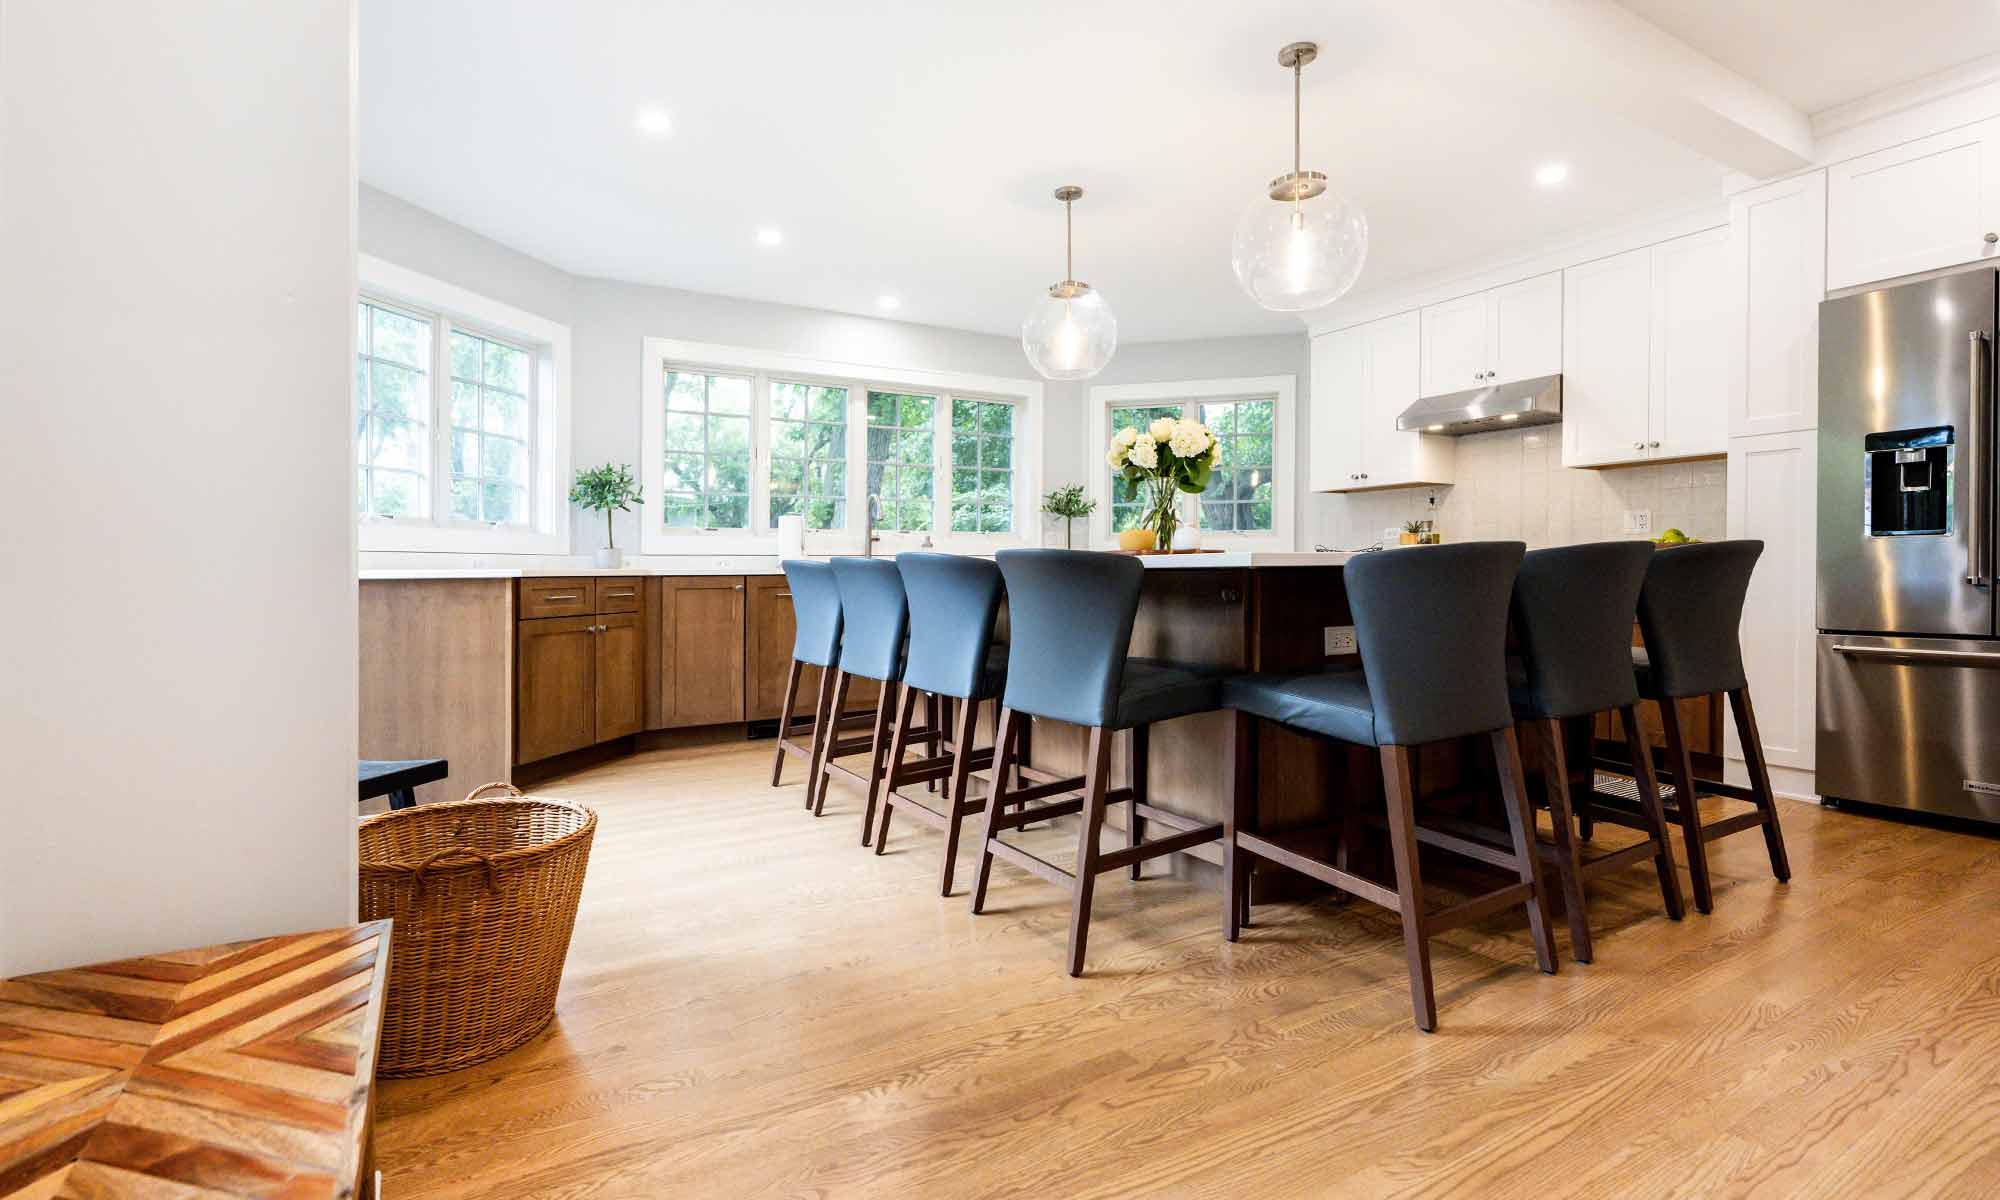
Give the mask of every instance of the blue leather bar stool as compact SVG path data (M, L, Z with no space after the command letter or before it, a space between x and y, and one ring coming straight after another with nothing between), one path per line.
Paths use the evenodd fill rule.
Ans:
M991 766L994 751L974 748L980 704L999 699L1005 682L1006 646L995 644L995 627L1004 588L998 566L984 559L943 553L906 552L896 558L908 600L909 639L902 694L885 777L882 818L876 835L875 852L883 853L894 813L899 809L945 833L940 887L942 895L950 895L963 820L984 810L985 801L970 796L971 772ZM947 753L919 761L905 761L914 707L920 694L935 698L953 737ZM899 793L900 785L946 779L935 808L928 798Z
M794 650L787 675L771 786L780 786L787 753L808 759L807 806L811 804L814 782L819 776L819 759L824 731L839 724L828 719L841 638L842 614L837 586L829 564L808 560L786 560L782 564L793 606L795 622ZM805 668L818 668L819 678L808 742L803 745L792 740L797 696L802 675Z
M1507 686L1505 652L1510 595L1525 548L1520 542L1488 542L1383 551L1356 557L1343 570L1363 668L1295 675L1247 674L1226 681L1223 700L1236 711L1234 794L1224 811L1225 937L1236 942L1247 897L1246 854L1277 863L1400 913L1415 1021L1426 1032L1437 1027L1429 938L1519 903L1525 909L1539 967L1548 974L1558 969ZM1394 890L1245 828L1255 807L1257 722L1261 717L1299 732L1379 749L1396 886ZM1512 850L1415 822L1411 767L1413 746L1475 736L1488 738L1497 762ZM1418 856L1420 842L1509 871L1517 881L1437 912L1427 912Z
M1617 540L1539 550L1525 555L1514 586L1512 601L1519 658L1509 661L1510 692L1515 720L1539 741L1558 872L1575 960L1588 963L1595 957L1583 889L1587 881L1649 859L1655 866L1666 912L1675 921L1684 917L1684 907L1657 784L1638 729L1638 692L1630 664L1631 634L1641 589L1654 548L1647 541ZM1590 859L1582 857L1574 812L1565 724L1609 711L1619 713L1635 763L1636 811L1603 811L1600 818L1639 830L1646 840ZM1592 785L1587 783L1578 802L1588 805Z
M1661 548L1652 559L1639 600L1638 615L1644 648L1631 651L1639 693L1659 707L1673 787L1664 796L1668 816L1680 824L1696 908L1703 913L1712 912L1713 894L1705 843L1752 828L1761 828L1773 874L1781 883L1789 880L1790 872L1766 761L1757 728L1742 658L1739 631L1750 580L1764 543L1757 540L1732 540ZM1751 785L1747 789L1696 777L1676 701L1713 694L1728 696ZM1753 810L1703 823L1698 800L1703 792L1750 802Z
M1136 558L1096 552L1060 550L1002 550L995 556L1005 584L1010 622L1007 670L996 748L993 792L988 800L971 912L981 913L995 856L1072 891L1067 968L1072 977L1082 972L1096 876L1219 839L1223 828L1148 805L1144 780L1150 725L1219 707L1218 679L1214 673L1168 662L1128 656L1145 568ZM1008 783L1021 734L1032 717L1085 726L1089 731L1084 775L1022 787ZM1068 870L1001 839L1001 834L1035 821L1076 813L1082 816L1074 870ZM1106 853L1099 846L1106 806L1121 800L1128 802L1128 846ZM1113 732L1129 729L1133 785L1113 791L1108 787ZM1156 841L1139 841L1142 818L1177 831ZM1083 796L1037 805L1032 803L1082 787Z
M871 840L892 735L892 718L902 677L908 628L908 606L901 576L893 560L843 556L830 562L842 609L840 652L830 711L843 712L851 680L856 677L879 681L880 689L871 734L846 740L829 734L820 756L811 808L815 816L822 814L828 783L837 776L860 787L867 795L860 841L865 847ZM934 724L908 731L910 739L933 748L938 738ZM864 752L868 755L867 767L858 773L837 759Z

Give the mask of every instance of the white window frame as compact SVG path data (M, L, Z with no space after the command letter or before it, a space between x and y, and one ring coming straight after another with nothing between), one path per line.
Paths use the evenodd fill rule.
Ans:
M432 318L430 518L358 519L358 549L363 552L422 552L565 555L570 551L570 328L373 256L358 256L359 302L371 302ZM449 518L450 406L449 339L454 328L533 353L531 389L529 520L523 525L499 526Z
M813 554L857 554L863 552L867 486L867 393L871 388L936 395L940 407L933 421L933 530L926 532L879 531L878 554L921 547L927 537L936 549L979 552L1010 546L1041 545L1042 532L1038 504L1042 450L1043 384L1035 380L821 359L765 349L646 337L642 365L640 474L644 488L639 551L644 555L777 554L777 534L769 527L771 382L798 382L847 388L845 529L806 532L806 549ZM658 479L666 442L662 385L668 369L752 376L751 527L747 530L670 531L663 528ZM1013 476L1014 529L1005 535L950 532L950 405L953 395L983 402L1006 401L1017 406Z
M1185 414L1198 418L1201 403L1270 399L1273 403L1273 466L1279 473L1273 492L1273 527L1269 532L1199 531L1203 548L1289 551L1295 549L1294 506L1298 481L1289 477L1296 469L1296 375L1284 375L1095 386L1089 390L1093 440L1086 470L1087 492L1098 504L1089 521L1090 545L1102 548L1113 547L1111 477L1103 458L1113 431L1109 415L1114 408L1179 405Z

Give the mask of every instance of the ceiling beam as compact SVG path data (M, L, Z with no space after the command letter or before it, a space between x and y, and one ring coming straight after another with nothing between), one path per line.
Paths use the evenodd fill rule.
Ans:
M1382 0L1383 11L1423 39L1432 65L1454 75L1476 78L1481 85L1535 95L1559 104L1586 104L1611 108L1645 128L1744 175L1760 179L1803 168L1813 161L1813 134L1808 117L1784 100L1610 0Z

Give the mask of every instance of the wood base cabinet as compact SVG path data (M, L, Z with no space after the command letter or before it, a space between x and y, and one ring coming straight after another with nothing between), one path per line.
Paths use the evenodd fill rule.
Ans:
M588 578L522 579L516 638L516 763L532 762L641 732L645 725L647 627L639 600L641 583ZM533 614L580 609L587 615L537 616Z
M746 578L741 576L660 578L658 663L661 697L661 729L745 721L745 684Z
M747 683L747 720L778 720L782 715L785 687L795 644L796 620L787 579L779 576L747 578L747 624L745 642L745 675ZM846 703L846 712L872 712L877 703L881 686L876 681L856 678L851 680ZM820 680L818 667L807 666L801 669L795 714L811 715Z

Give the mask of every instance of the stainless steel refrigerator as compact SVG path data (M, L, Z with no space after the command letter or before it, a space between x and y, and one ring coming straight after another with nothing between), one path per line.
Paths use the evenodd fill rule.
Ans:
M1824 797L2000 824L2000 630L1996 629L1994 574L1994 360L2000 272L1979 270L1826 301L1821 307L1818 512L1817 783Z

